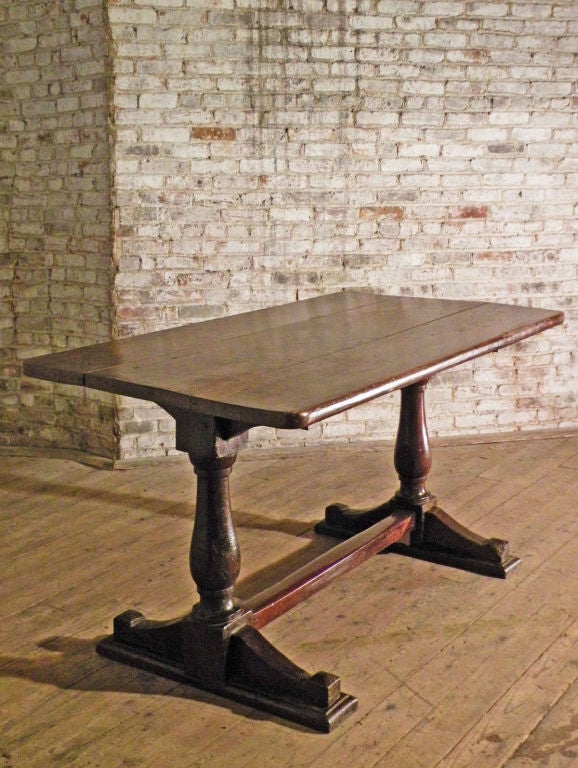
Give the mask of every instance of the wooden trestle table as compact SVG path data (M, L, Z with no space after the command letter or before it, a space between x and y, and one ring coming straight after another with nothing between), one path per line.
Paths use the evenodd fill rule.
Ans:
M190 554L190 570L200 598L187 616L168 622L151 621L132 609L114 618L114 634L97 646L100 654L250 705L321 731L328 731L356 708L357 699L340 691L340 678L325 672L310 675L293 663L264 638L259 629L338 576L384 549L502 579L520 561L509 554L507 541L479 537L445 514L425 485L432 462L424 409L424 390L430 376L562 323L562 312L492 303L385 296L367 292L348 291L30 359L23 366L27 375L153 401L176 420L176 448L188 454L197 476L197 499ZM240 554L231 512L228 476L252 426L298 430L397 389L401 390L401 409L393 461L401 483L393 497L371 510L356 510L337 503L328 507L316 531L343 540L296 573L241 604L235 599L234 588L240 568Z

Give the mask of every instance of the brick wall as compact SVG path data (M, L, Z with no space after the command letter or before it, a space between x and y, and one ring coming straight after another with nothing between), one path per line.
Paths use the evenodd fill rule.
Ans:
M4 0L0 8L0 193L2 200L0 219L0 291L2 299L0 334L2 351L0 373L0 445L52 445L112 456L116 447L114 406L109 397L20 377L23 357L109 338L111 323L111 233L109 152L107 118L108 108L104 14L101 0L62 0L15 2Z
M568 312L569 326L439 377L429 386L429 426L433 434L467 434L576 425L574 351L576 332L578 160L578 6L573 2L423 2L391 0L240 0L133 2L118 0L109 9L115 48L115 149L117 209L117 316L120 333L133 333L351 287L365 287L413 295L497 300L563 308ZM379 438L393 436L399 398L392 396L334 419L304 434L260 432L258 441ZM126 404L121 414L123 451L128 456L171 449L171 424L162 412L135 402Z
M351 287L422 296L487 299L565 309L569 323L537 338L437 377L429 387L429 422L431 434L473 434L575 427L576 339L578 160L578 7L573 0L545 2L482 2L389 0L110 0L108 8L111 61L111 111L114 278L114 334L127 335ZM395 434L398 398L392 395L298 434L256 430L256 443L383 438ZM173 451L172 421L162 411L139 401L122 400L119 412L121 456L157 455Z

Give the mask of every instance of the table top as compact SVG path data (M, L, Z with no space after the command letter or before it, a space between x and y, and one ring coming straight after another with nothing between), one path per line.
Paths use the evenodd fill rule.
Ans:
M285 428L302 428L354 406L426 378L438 372L516 342L563 322L562 312L493 303L386 296L368 292L346 291L301 301L188 325L25 360L24 371L29 376L87 387L156 402L167 410L186 409L249 424Z

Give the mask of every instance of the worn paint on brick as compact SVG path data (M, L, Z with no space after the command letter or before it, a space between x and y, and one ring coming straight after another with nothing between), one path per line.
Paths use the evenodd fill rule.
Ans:
M404 215L404 208L397 206L374 206L370 207L364 207L360 209L360 219L366 221L376 221L386 219L397 221L401 221Z
M150 157L159 155L160 149L158 145L143 144L140 144L127 147L125 151L127 155L131 155L144 156Z
M109 456L116 453L114 408L107 409L108 418L102 421L102 403L113 399L95 392L61 388L51 384L35 387L20 379L22 358L111 338L112 297L110 287L112 264L111 148L108 119L108 90L104 7L100 0L74 0L64 3L31 0L26 4L5 0L1 11L15 23L0 27L0 47L4 44L7 54L0 66L1 96L9 97L4 110L6 120L0 128L0 172L11 199L0 199L5 215L0 223L0 249L11 255L6 270L0 264L0 344L5 354L0 370L0 395L0 444L47 446L82 449Z
M102 0L69 0L65 3L5 0L12 23L0 28L7 56L0 82L10 111L0 129L0 175L4 180L0 246L11 256L0 264L0 338L7 357L0 373L0 405L7 416L0 439L83 446L100 451L121 450L125 457L173 453L172 420L153 405L123 406L118 415L119 441L113 441L114 425L106 435L92 400L103 395L25 390L19 379L22 356L280 303L351 287L414 296L523 302L576 310L578 252L575 244L576 172L575 20L562 0L533 3L469 3L467 25L457 3L309 1L296 3L163 0L156 8L129 0L112 0L106 31ZM515 383L524 369L529 396L540 402L526 428L576 426L577 332L571 323L519 348L518 374L509 350L431 379L428 420L432 434L464 434L517 428ZM260 433L263 443L394 437L393 405L386 399L351 412L304 435ZM479 395L459 396L462 387L484 387Z
M515 253L506 251L498 251L496 252L481 252L476 254L476 261L479 262L485 261L492 262L514 263L516 259Z
M515 153L518 154L523 152L525 148L524 144L520 142L502 142L488 145L488 151L492 154L511 154Z
M488 216L488 206L466 206L456 209L452 214L452 218L464 220L467 219L486 219Z

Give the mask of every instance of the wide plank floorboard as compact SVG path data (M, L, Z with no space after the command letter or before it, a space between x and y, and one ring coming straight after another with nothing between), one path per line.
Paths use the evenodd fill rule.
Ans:
M219 698L98 657L93 644L111 630L112 616L131 606L156 619L184 615L196 597L186 564L194 512L194 472L185 457L112 471L87 467L67 460L3 456L0 479L0 768L151 768L165 764L175 768L266 768L578 768L578 440L578 436L433 446L434 464L429 484L444 509L481 534L504 536L524 562L503 582L391 554L376 557L265 628L263 633L294 661L312 672L325 669L341 676L343 689L359 697L359 710L329 735L322 735ZM232 501L243 560L238 592L249 596L257 585L267 586L332 545L311 531L327 503L339 501L362 507L386 500L396 488L391 447L373 444L241 453L232 474Z

